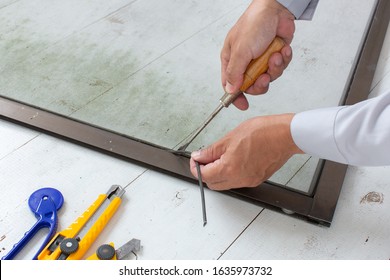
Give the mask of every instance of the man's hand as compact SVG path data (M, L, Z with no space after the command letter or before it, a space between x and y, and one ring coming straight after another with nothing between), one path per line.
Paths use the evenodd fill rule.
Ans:
M286 42L286 46L278 53L273 54L270 59L268 72L260 76L255 83L245 92L255 95L266 93L268 89L269 83L279 77L290 62L292 58L292 51L290 45L295 31L294 16L285 8L275 0L254 0L245 12L239 19L229 32L225 40L223 48L221 52L221 70L222 84L226 92L233 93L238 92L243 82L243 75L250 61L262 55L274 38L277 36L281 37ZM240 95L234 103L236 107L242 110L245 110L250 106L244 95Z
M193 152L190 162L192 174L197 177L195 161L201 162L202 177L210 189L223 190L235 188L256 186L266 180L284 164L292 155L303 152L294 144L290 131L290 125L293 114L282 115L254 118L244 122L220 140L204 150ZM260 76L254 84L246 92L253 95L264 94L268 89L269 83L281 75L292 59L292 51L290 45L295 31L294 16L275 0L253 0L248 8L229 32L225 40L221 55L221 68L222 84L228 94L238 92L243 82L243 75L250 61L262 55L276 36L282 38L286 44L279 53L274 53L269 60L267 73ZM244 95L240 95L234 102L235 106L243 111L250 107Z
M201 172L202 178L209 188L216 190L223 190L242 187L254 187L266 180L275 172L293 155L302 152L294 143L290 132L290 124L294 114L285 114L263 117L257 117L246 121L230 132L223 138L209 147L203 150L192 152L190 164L192 174L196 177L198 176L195 165L195 161L201 162Z

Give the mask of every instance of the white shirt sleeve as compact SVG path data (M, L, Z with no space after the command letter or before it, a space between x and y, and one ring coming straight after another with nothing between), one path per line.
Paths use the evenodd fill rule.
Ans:
M311 20L319 0L276 0L285 7L294 15L296 19L303 20Z
M301 150L310 155L329 160L346 164L360 166L373 166L390 165L390 91L377 97L349 106L343 106L312 110L296 114L293 119L291 125L291 131L293 139L296 144Z

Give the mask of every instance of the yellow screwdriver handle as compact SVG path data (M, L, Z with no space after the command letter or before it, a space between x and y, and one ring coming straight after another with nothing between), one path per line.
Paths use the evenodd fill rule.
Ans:
M241 93L246 91L249 87L253 85L260 75L264 74L268 69L268 63L269 59L273 53L278 52L285 46L284 40L279 37L275 37L275 39L271 43L263 54L259 57L251 61L248 66L244 74L244 80L239 92L235 93L225 93L223 97L220 100L224 107L228 107Z

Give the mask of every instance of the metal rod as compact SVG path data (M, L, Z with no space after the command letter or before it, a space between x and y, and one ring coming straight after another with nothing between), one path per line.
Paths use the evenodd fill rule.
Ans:
M201 172L199 163L196 160L195 162L197 170L198 177L200 189L201 197L202 208L203 220L203 225L204 227L207 223L206 210L205 203L204 188L202 180Z

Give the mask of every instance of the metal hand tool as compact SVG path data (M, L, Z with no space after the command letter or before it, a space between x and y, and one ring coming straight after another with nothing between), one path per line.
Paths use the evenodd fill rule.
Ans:
M49 232L40 248L33 258L35 260L39 254L46 245L51 239L54 235L57 229L58 221L57 211L62 207L64 200L63 195L57 190L53 188L42 188L32 193L28 200L28 204L31 210L35 215L38 220L29 231L26 232L21 240L15 244L11 250L1 259L6 260L10 260L14 258L22 249L35 235L38 231L44 228L49 228Z
M220 100L220 104L218 106L204 122L204 123L193 132L190 135L187 141L183 145L179 147L178 151L184 151L189 145L197 136L211 121L224 107L228 107L232 103L233 103L240 94L246 91L249 87L253 85L259 76L267 71L268 67L268 60L272 54L281 50L285 44L282 38L276 37L271 43L265 52L261 56L256 59L252 60L248 66L244 74L244 80L243 84L240 89L237 93L225 93Z
M204 188L202 180L201 172L199 163L196 160L195 162L197 170L198 177L200 189L201 195L202 210L203 218L203 225L204 227L207 223L206 209L205 204Z
M113 185L106 194L100 194L94 203L66 229L56 234L38 256L38 260L76 260L81 259L86 252L107 224L118 208L121 203L121 198L125 192L123 188L117 185Z
M89 260L121 260L123 259L131 253L135 253L141 249L140 240L136 239L132 239L123 245L119 248L115 250L114 243L104 244L98 247L95 254L94 254L86 259Z

